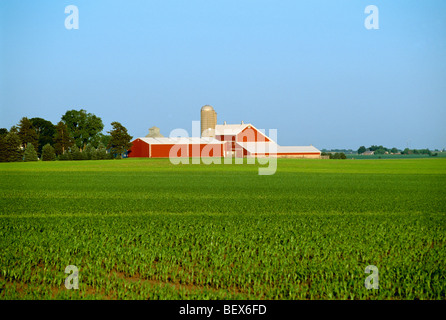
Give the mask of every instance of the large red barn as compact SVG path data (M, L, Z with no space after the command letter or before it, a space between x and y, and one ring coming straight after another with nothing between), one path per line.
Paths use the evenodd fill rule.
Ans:
M158 158L181 157L223 157L226 153L226 143L212 138L164 138L142 137L134 140L128 154L128 157L143 157Z

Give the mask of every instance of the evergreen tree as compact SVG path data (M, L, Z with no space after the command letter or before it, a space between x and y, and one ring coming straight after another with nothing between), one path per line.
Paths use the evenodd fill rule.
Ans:
M35 149L39 148L38 147L38 134L33 126L32 122L26 117L23 117L20 121L18 128L19 129L18 134L21 141L23 148L24 146L25 150L29 143L33 144Z
M17 128L13 126L7 135L2 136L1 142L2 146L0 152L0 161L14 162L23 160L23 150L21 146L21 141L18 135Z
M6 135L0 134L0 162L6 162L7 160L7 150Z
M108 132L111 136L111 138L107 146L112 154L117 154L122 159L122 154L126 153L132 145L130 141L133 137L128 134L127 129L118 122L112 122L111 124L113 128L112 130Z
M83 160L83 156L78 147L76 146L78 145L73 145L70 149L70 153L72 161L73 160Z
M57 155L61 155L68 151L70 147L74 145L74 140L71 135L66 125L61 121L55 126L54 144L55 151Z
M94 154L96 150L94 148L91 144L87 144L87 145L84 151L83 150L83 154L85 154L87 160L91 160L93 158L93 154Z
M72 160L72 158L70 152L66 151L64 153L57 156L58 160Z
M25 162L30 161L38 161L38 158L37 153L35 149L33 144L29 142L25 150L24 155L24 160Z
M56 160L56 157L55 150L48 142L42 149L42 158L41 156L42 161L52 161Z
M90 152L90 159L93 160L98 160L99 158L98 159L98 154L97 149L93 148Z
M96 158L100 160L107 159L107 152L104 145L101 143L100 142L96 151Z
M1 128L0 131L0 162L6 162L8 157L7 156L7 148L6 137L8 133L8 130L4 128Z

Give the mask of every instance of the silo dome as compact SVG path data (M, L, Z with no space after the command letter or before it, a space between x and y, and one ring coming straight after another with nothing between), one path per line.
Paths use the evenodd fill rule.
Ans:
M201 110L202 111L214 111L213 107L209 105L206 105L202 107Z

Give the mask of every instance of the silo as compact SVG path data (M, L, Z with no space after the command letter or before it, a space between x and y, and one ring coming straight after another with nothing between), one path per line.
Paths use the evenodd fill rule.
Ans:
M215 128L217 121L217 115L215 111L212 106L208 105L206 105L201 108L201 136L204 137L214 137L215 135Z
M155 127L149 128L149 134L144 137L165 137L160 133L160 129L158 127L154 126Z

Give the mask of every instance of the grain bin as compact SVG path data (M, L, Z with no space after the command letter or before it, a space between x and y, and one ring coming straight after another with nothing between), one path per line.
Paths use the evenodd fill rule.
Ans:
M215 128L217 121L217 115L215 111L212 106L208 105L206 105L201 108L201 136L204 137L214 137L215 135Z

